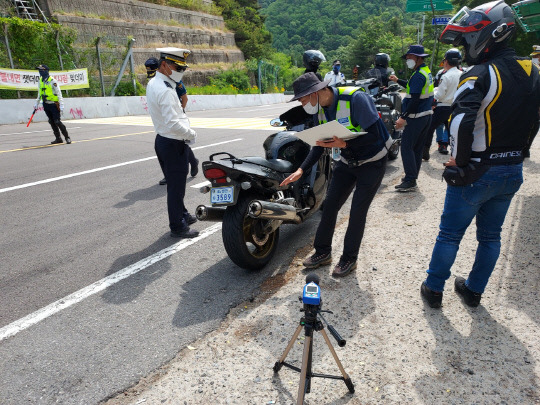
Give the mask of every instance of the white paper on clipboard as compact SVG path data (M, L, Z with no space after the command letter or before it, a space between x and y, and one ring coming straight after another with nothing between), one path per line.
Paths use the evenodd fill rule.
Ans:
M348 140L367 133L368 132L352 132L344 126L339 123L335 120L334 120L327 123L302 131L296 133L295 136L296 136L305 142L313 146L316 146L316 142L320 140L331 140L334 135L344 140Z

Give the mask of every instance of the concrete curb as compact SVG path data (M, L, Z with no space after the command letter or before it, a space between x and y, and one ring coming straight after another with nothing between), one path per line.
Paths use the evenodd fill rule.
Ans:
M74 119L99 118L135 115L145 115L149 113L146 102L146 96L125 96L123 97L100 97L64 98L64 110L63 119L68 120ZM211 95L190 95L185 111L197 111L213 109L243 107L281 103L287 101L283 93L274 93L272 94ZM18 99L16 100L0 100L0 109L2 113L0 117L0 124L15 124L28 122L32 112L35 101L34 99ZM34 117L33 121L37 122L48 121L44 111L41 105Z

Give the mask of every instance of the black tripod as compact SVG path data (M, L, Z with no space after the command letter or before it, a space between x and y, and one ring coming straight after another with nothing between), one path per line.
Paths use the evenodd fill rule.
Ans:
M298 392L297 405L303 404L305 393L310 393L311 383L311 377L317 377L335 379L344 381L350 393L354 393L354 386L350 378L344 369L324 329L324 326L318 317L322 319L337 342L340 347L345 346L346 342L331 325L329 325L321 314L321 312L333 313L330 311L322 311L319 306L308 305L304 304L304 309L300 310L305 312L305 316L301 318L300 323L279 361L276 362L272 370L277 373L284 366L301 373ZM319 331L322 335L342 375L338 376L312 373L312 366L313 344L313 331ZM305 333L304 349L301 369L285 362L285 359L295 342L301 331L304 327Z

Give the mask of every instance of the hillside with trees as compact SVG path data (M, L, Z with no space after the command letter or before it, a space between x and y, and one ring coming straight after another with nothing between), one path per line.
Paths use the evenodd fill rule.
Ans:
M341 59L343 72L350 78L354 66L359 65L361 71L369 68L377 52L386 52L392 57L391 65L397 70L406 69L400 58L409 45L418 42L418 28L422 20L422 13L405 13L407 0L381 0L377 1L341 0L329 1L319 0L259 0L262 14L266 16L266 27L272 35L272 45L278 51L290 56L294 65L302 66L301 56L306 49L320 49L328 61L323 68L329 69L332 60ZM423 44L428 52L434 55L434 71L445 52L450 46L436 43L435 39L441 32L444 26L431 26L432 12L426 14ZM535 34L527 34L518 28L518 34L512 44L520 55L528 55L537 39ZM434 15L451 15L465 5L471 8L486 2L482 0L452 0L454 11L438 11Z

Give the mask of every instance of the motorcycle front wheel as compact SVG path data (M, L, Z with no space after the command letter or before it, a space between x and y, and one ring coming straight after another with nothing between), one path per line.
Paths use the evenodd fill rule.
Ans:
M257 270L263 268L272 258L277 248L279 237L279 228L269 234L263 233L263 224L266 220L255 219L248 216L247 213L249 203L256 198L252 195L240 195L236 205L227 207L223 218L222 237L225 249L228 255L234 263L243 268L249 270Z

